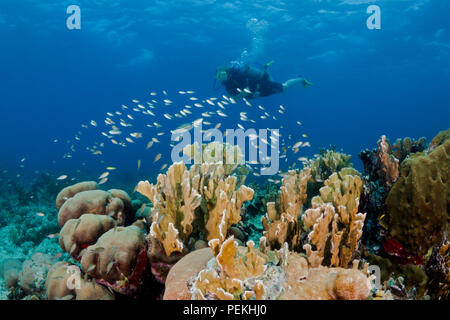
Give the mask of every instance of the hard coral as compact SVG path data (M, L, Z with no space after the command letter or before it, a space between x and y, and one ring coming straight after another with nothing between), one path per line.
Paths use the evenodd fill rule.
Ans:
M127 203L129 199L122 197L116 197L113 193L101 190L81 191L65 201L59 210L58 215L58 223L61 228L70 219L77 219L82 215L88 213L112 216L117 221L118 225L123 225L126 219L126 215L130 213L124 209L131 208L131 201Z
M302 212L302 207L306 200L306 192L308 180L310 179L310 169L306 168L299 172L292 170L289 171L287 176L282 179L282 185L280 189L277 202L267 202L267 214L262 219L264 230L263 234L271 248L280 248L287 240L292 248L298 247L300 243L300 233L299 218Z
M70 254L74 257L78 257L79 253L85 248L96 243L99 237L107 231L115 227L116 223L114 219L108 216L91 214L83 214L79 219L71 219L66 222L60 232L59 242L62 249Z
M103 283L122 293L129 293L138 289L142 275L145 270L147 265L145 233L142 229L135 226L129 226L127 227L118 227L110 230L105 233L97 240L96 244L89 246L86 250L81 259L81 264L83 271L93 278L101 279Z
M95 282L95 280L89 279L82 277L77 266L64 262L58 262L50 268L45 285L48 300L114 300L115 297L113 292L107 288Z
M66 200L83 191L93 190L97 190L98 188L98 184L94 181L84 181L86 182L82 182L66 187L59 192L56 199L56 208L59 212L59 210Z
M313 208L306 210L303 217L306 229L311 230L308 236L310 243L303 246L306 251L310 262L315 268L324 262L333 266L341 266L346 268L352 259L358 246L358 242L362 234L362 230L365 218L365 214L358 213L359 199L362 188L362 181L357 171L351 168L344 168L338 173L332 174L325 182L325 186L320 189L320 196L313 197L312 202ZM315 250L311 249L314 244Z
M51 257L48 255L40 253L35 253L31 258L27 260L23 263L21 271L19 275L19 280L18 284L24 291L27 295L31 296L35 296L41 299L45 297L45 287L44 289L45 282L49 268L51 265Z
M214 163L204 163L200 165L192 165L188 171L184 163L180 162L172 165L165 174L160 174L154 186L147 181L140 181L136 190L149 198L153 205L151 211L152 221L149 238L149 258L154 264L162 263L161 268L166 269L188 252L193 249L196 240L209 240L216 237L223 241L227 235L230 227L241 220L241 208L244 202L252 199L254 191L246 186L237 187L237 179L233 176L227 176L223 165ZM166 271L158 273L157 277L164 281ZM201 234L205 238L200 238ZM199 238L195 239L194 235Z
M417 140L413 140L408 137L402 139L397 139L395 143L392 146L392 153L395 158L399 160L400 163L407 158L410 154L424 151L426 144L426 139L423 137Z
M248 247L237 247L232 237L220 245L218 241L210 241L211 250L204 249L190 253L176 264L172 270L181 280L177 281L169 274L171 280L167 282L169 292L166 298L190 299L280 299L284 300L301 299L315 300L322 299L330 300L339 299L367 299L370 295L372 278L367 276L367 264L362 271L358 269L359 261L355 260L352 269L319 267L315 268L308 266L308 261L297 253L289 251L287 244L277 251L268 251L264 253L254 249L252 242L248 243ZM195 262L195 267L189 268L189 262L198 258L201 262ZM196 273L190 280L186 281L189 276ZM183 294L175 294L175 288ZM211 257L211 252L215 257L207 261ZM188 268L186 274L182 271Z
M221 245L218 239L211 240L209 243L215 257L215 263L217 267L213 270L202 270L193 281L191 291L193 299L199 299L204 300L210 297L214 299L226 300L241 299L247 300L252 298L257 299L261 299L264 294L264 287L261 280L256 278L261 276L265 270L264 264L266 260L256 253L253 248L253 242L247 243L248 247L246 253L238 254L238 247L234 241L234 237L230 237Z
M206 266L207 262L214 258L211 248L207 247L202 249L196 250L186 255L173 266L167 276L165 284L164 300L188 300L191 298L191 294L186 284L189 279L197 275Z

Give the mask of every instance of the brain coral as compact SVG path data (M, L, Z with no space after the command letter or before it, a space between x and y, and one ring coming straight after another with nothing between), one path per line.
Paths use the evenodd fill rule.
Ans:
M390 235L399 242L411 253L424 256L430 248L441 243L448 226L447 220L449 216L450 190L449 168L450 158L450 140L447 141L434 149L429 153L418 153L403 162L399 179L393 186L386 200L386 207L389 214L389 227Z

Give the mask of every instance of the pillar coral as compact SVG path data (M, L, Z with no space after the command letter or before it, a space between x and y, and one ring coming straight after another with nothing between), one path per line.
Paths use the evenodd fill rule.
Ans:
M262 219L264 230L263 234L271 248L280 248L287 240L292 248L297 247L300 243L300 228L298 222L299 217L302 212L302 207L306 200L306 193L307 185L310 175L311 170L306 168L301 171L290 170L287 176L282 179L282 185L280 189L276 203L272 202L267 202L267 214Z

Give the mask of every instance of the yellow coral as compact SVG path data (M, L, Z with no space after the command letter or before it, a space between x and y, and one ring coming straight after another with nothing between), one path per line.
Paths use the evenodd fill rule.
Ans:
M201 202L201 196L191 185L189 174L184 163L180 162L174 164L168 169L167 174L159 174L157 180L157 184L153 185L146 181L140 181L137 186L136 190L148 198L153 203L152 214L151 236L162 242L167 256L176 251L182 252L183 248L182 242L192 231L192 223L194 219L194 212Z
M343 168L351 165L350 160L351 156L343 153L337 152L333 150L326 150L326 152L321 152L320 156L316 158L312 159L308 161L308 167L311 168L311 175L312 181L320 182L327 179L333 172L336 172Z
M174 163L168 170L166 174L159 174L156 185L152 185L147 181L140 181L136 190L147 197L153 202L151 236L162 243L167 257L173 252L183 252L184 242L193 231L193 225L196 215L199 220L199 226L206 228L202 232L208 241L216 238L225 241L229 227L241 221L241 208L244 202L253 199L254 190L243 185L237 188L237 177L226 175L224 165L215 163L193 164L188 171L183 162Z
M306 200L306 190L311 171L308 167L299 172L292 170L289 171L287 176L282 180L282 184L277 201L277 205L272 202L267 202L267 215L261 219L265 230L263 234L271 247L280 247L289 239L292 248L296 246L300 243L300 229L298 225L298 219L302 211L303 204ZM293 236L287 240L289 234Z
M315 267L320 266L325 258L331 266L338 266L347 267L351 260L361 238L363 225L365 218L365 214L358 213L359 197L362 190L362 181L357 171L351 168L344 168L338 173L332 174L325 182L325 186L320 189L320 196L313 197L312 202L313 208L306 210L303 217L305 227L311 231L308 236L310 243L304 245L310 264ZM316 248L313 250L311 244Z
M248 299L252 298L261 299L264 293L264 287L261 281L256 280L252 288L244 285L244 282L249 279L258 277L264 273L266 260L255 253L253 242L249 241L247 244L247 252L244 254L239 253L237 245L234 241L234 237L230 237L220 245L219 239L210 240L209 244L214 253L217 269L211 270L202 270L195 279L192 290L194 298L199 299L205 299L208 295L220 300L243 299Z
M362 181L359 176L359 172L352 168L344 168L338 173L334 173L324 182L324 186L320 190L320 196L313 197L312 202L312 207L314 208L328 202L333 204L336 208L342 205L347 207L349 211L353 211L356 205L356 199L359 199L362 189Z

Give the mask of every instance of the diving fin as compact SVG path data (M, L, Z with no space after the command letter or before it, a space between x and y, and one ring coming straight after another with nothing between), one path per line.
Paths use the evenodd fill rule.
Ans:
M304 78L303 77L302 86L305 88L307 88L313 85L313 83L312 83L306 79Z

